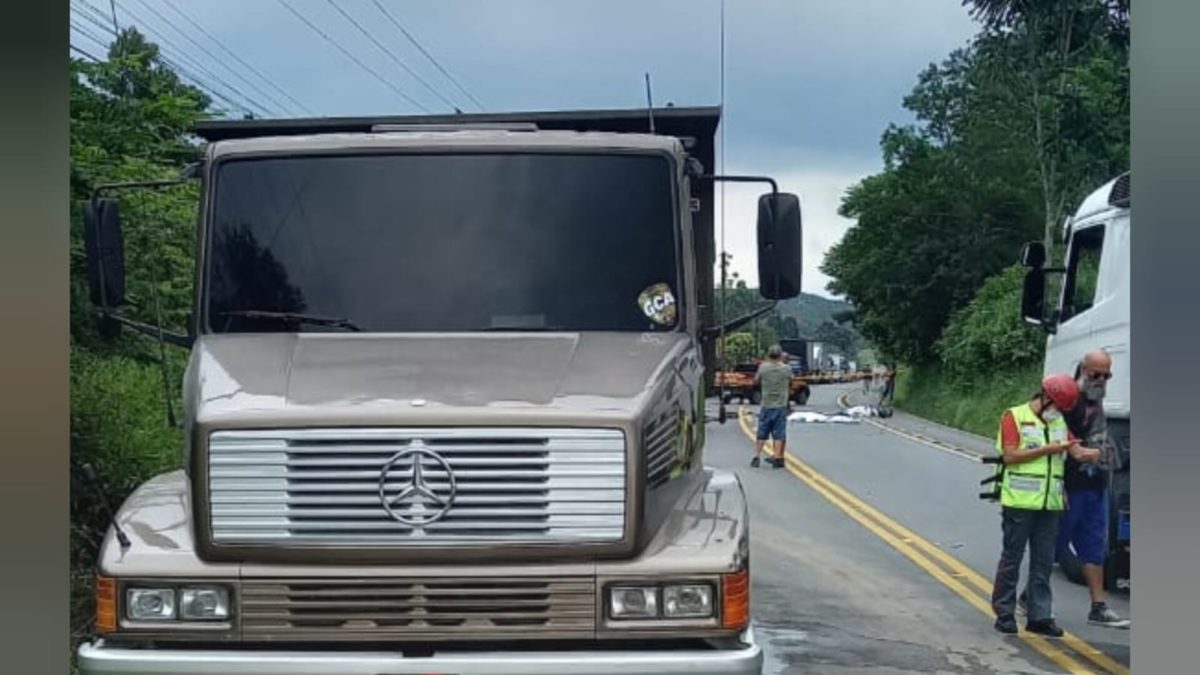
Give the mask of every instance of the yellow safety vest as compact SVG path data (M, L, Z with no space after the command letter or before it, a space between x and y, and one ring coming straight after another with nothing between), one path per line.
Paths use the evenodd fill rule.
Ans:
M1021 464L1003 465L1003 475L1000 492L1000 501L1003 506L1017 509L1060 511L1064 509L1063 482L1065 460L1062 454L1041 457ZM1017 425L1023 449L1031 449L1066 440L1069 432L1062 417L1048 424L1041 420L1027 403L1009 409ZM997 431L996 450L1003 455L1002 431Z

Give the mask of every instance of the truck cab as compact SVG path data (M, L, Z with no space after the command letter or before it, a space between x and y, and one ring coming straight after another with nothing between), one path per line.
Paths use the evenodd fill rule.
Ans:
M748 509L738 478L703 465L711 344L711 183L726 178L705 174L696 139L670 134L688 111L662 111L658 134L587 128L643 120L646 112L573 117L583 129L562 129L563 113L479 121L413 119L281 122L214 125L201 163L186 176L201 183L193 321L188 335L172 338L191 349L183 382L185 446L181 470L149 479L120 506L97 561L97 636L78 652L81 673L313 673L363 675L414 673L758 673L763 659L751 626ZM800 222L798 199L772 187L759 201L760 284L768 301L799 294ZM85 210L92 295L108 325L164 334L124 318L119 200L98 195Z
M1130 380L1130 173L1123 174L1092 192L1063 224L1062 241L1066 249L1064 266L1057 268L1047 267L1045 246L1037 242L1026 245L1021 258L1027 269L1023 302L1024 319L1047 330L1045 373L1075 373L1086 351L1103 347L1112 357L1112 378L1107 384L1104 406L1116 465L1110 486L1110 511L1109 558L1105 568L1107 586L1115 590L1129 590L1131 417ZM1062 274L1061 289L1050 312L1044 306L1047 274ZM1067 574L1082 580L1070 559L1061 565Z

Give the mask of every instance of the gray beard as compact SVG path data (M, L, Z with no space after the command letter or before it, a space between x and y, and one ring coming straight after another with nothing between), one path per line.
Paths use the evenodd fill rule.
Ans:
M1106 389L1103 384L1098 385L1090 382L1083 382L1080 386L1082 392L1087 400L1094 402L1100 401L1105 397Z

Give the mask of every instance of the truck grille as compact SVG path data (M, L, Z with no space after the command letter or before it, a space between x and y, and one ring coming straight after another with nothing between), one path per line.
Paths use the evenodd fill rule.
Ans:
M311 429L213 432L209 441L209 489L211 530L214 543L375 547L395 545L614 542L624 535L625 505L625 441L620 430L509 428L479 429L428 429Z
M325 579L246 581L242 584L240 605L243 639L354 639L367 640L384 638L451 639L468 633L472 639L498 639L590 636L595 630L596 593L594 579L584 577L520 579Z

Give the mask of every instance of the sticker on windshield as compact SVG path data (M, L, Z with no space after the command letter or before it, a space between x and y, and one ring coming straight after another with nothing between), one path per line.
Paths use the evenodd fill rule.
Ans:
M645 315L657 324L665 326L673 326L676 321L676 301L669 285L665 283L660 283L649 287L642 291L638 298L638 303Z

